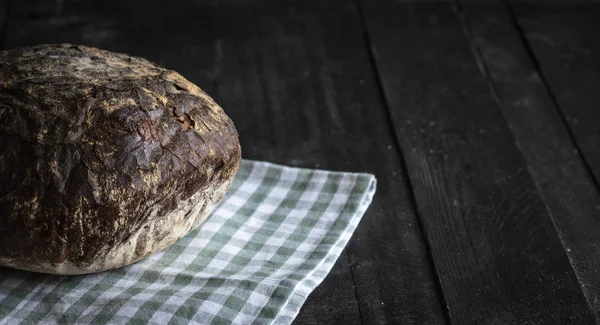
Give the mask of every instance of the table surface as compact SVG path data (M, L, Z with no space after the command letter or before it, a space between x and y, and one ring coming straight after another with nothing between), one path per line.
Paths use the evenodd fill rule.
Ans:
M225 109L238 128L245 157L296 166L373 173L378 177L378 192L359 228L329 276L309 298L294 324L584 324L600 321L600 144L600 1L526 1L262 0L178 1L114 0L14 1L0 0L0 45L4 49L33 44L65 42L90 45L141 56L179 72L212 95Z

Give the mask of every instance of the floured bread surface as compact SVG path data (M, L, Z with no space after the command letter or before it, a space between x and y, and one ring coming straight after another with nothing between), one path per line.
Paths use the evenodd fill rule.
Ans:
M46 273L77 274L96 272L128 265L171 245L202 223L226 192L239 166L241 155L237 132L232 122L215 102L200 89L175 72L162 68L143 59L87 47L67 45L45 45L0 52L0 265Z

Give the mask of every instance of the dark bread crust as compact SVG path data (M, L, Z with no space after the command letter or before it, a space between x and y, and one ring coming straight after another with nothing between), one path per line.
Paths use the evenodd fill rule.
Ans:
M179 208L179 203L196 194L199 203L210 206L222 199L222 193L212 193L220 185L229 185L239 166L241 155L237 132L232 122L218 105L200 89L175 72L160 67L143 59L87 47L64 44L21 48L0 52L0 263L14 267L52 272L40 264L70 263L83 270L96 271L121 266L104 260L111 250L129 240L136 232ZM163 223L135 242L135 250L131 259L117 264L134 262L160 248L151 243L168 235L171 225Z

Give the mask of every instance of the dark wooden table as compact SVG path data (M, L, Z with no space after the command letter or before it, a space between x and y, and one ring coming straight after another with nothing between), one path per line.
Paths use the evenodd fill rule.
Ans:
M327 279L308 299L295 324L588 324L600 321L600 64L600 1L448 1L350 0L80 1L0 1L0 46L5 49L32 44L65 42L90 45L141 56L178 71L212 95L235 121L240 134L245 157L298 166L376 173L379 181L377 196L351 242Z

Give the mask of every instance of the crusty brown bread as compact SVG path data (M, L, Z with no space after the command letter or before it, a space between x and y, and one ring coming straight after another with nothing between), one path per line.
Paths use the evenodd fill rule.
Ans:
M60 274L78 274L96 272L128 265L171 245L202 223L222 198L239 167L241 152L236 129L222 109L204 92L177 73L158 66L144 59L88 47L63 44L21 48L0 52L0 265L41 272Z

